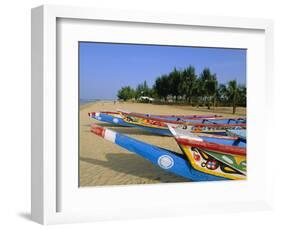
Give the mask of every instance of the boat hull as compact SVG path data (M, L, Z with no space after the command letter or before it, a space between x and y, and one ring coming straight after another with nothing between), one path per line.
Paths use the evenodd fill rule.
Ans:
M181 155L171 151L164 149L158 147L135 139L127 136L99 126L93 126L91 131L107 140L112 142L123 148L140 156L148 160L154 165L161 168L166 171L183 177L189 180L196 181L212 181L225 180L225 178L204 173L193 168L184 155Z
M191 133L190 132L169 126L169 128L173 134L179 146L188 159L193 168L199 171L209 174L235 180L239 180L246 179L246 141L242 140L237 137L219 136L202 136Z
M241 156L237 156L229 154L225 154L220 152L211 151L184 145L179 145L188 158L193 168L205 173L223 177L234 180L241 180L246 179L246 157Z
M126 115L122 114L123 121L137 128L145 129L150 132L157 134L169 136L173 136L169 129L168 125L180 126L190 131L190 132L203 133L222 135L227 135L226 132L229 128L234 129L239 129L242 127L240 126L245 127L245 124L210 124L194 123L176 122L172 122L167 120L163 121L158 119L151 119L147 117L143 118L138 116Z
M91 112L93 113L89 113L89 115L90 119L94 119L98 121L104 122L119 126L131 127L134 126L128 123L129 122L124 122L123 118L119 116L116 114L112 114L96 112Z
M170 124L176 126L180 125L184 128L191 132L198 133L203 133L221 135L227 135L226 131L230 128L233 129L241 129L240 124L209 124L195 123L175 122L166 120L164 121L157 119L153 119L146 117L145 118L137 116L128 115L124 115L124 113L119 114L114 112L93 112L88 114L91 119L95 119L99 121L108 123L119 126L130 127L134 127L142 129L148 132L153 133L158 135L169 136L173 136L168 127L167 124ZM242 124L242 129L246 125Z

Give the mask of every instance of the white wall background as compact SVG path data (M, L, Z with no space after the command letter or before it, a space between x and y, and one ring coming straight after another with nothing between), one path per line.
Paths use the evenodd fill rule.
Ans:
M281 35L281 18L279 1L269 0L254 1L248 0L214 0L210 1L196 0L192 1L186 0L172 0L168 1L160 0L114 0L109 1L87 0L51 0L47 1L25 0L10 0L1 2L0 9L0 68L1 74L0 93L1 107L0 120L0 177L1 181L0 198L0 229L17 229L21 228L36 229L41 227L29 220L30 206L30 9L41 4L75 5L107 8L180 13L192 14L271 18L275 21L275 83L276 97L280 98L280 78L281 74L280 65L281 51L280 47ZM137 220L84 224L50 226L46 228L59 229L74 229L78 228L93 229L140 229L147 228L176 229L206 228L211 229L219 228L235 229L239 228L252 229L256 228L267 229L276 229L281 226L280 221L281 213L280 206L280 181L275 184L275 199L276 207L273 212L240 213L228 215L208 215L161 219ZM281 150L277 148L276 153L277 158L273 160L276 170L280 161ZM275 118L281 117L280 108L278 107L275 114ZM278 141L278 133L276 131L274 141ZM280 124L276 124L276 130L280 130ZM280 180L280 171L276 178Z

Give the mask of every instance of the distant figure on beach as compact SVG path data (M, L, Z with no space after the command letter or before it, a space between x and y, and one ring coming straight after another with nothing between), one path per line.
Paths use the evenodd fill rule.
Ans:
M114 104L116 104L116 100L114 100Z

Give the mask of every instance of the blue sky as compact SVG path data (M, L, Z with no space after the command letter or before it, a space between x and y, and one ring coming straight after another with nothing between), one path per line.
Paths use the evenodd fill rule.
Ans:
M246 50L240 49L207 48L191 47L182 47L168 46L146 45L120 44L85 42L79 42L80 72L80 99L116 99L117 91L122 87L127 85L134 87L146 80L151 88L156 78L157 77L172 71L175 66L178 69L182 69L191 65L195 67L198 76L205 67L209 67L212 73L216 73L219 83L225 83L236 78L239 84L246 84Z

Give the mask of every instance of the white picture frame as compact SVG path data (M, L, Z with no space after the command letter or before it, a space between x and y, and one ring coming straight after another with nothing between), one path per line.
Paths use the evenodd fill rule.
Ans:
M272 189L272 170L269 164L269 160L273 147L270 143L270 135L266 136L265 145L261 148L256 144L264 137L255 132L259 129L266 133L270 133L272 128L271 121L266 113L255 105L255 99L261 99L261 107L266 106L268 113L273 111L274 101L272 87L274 83L273 76L273 24L271 20L205 16L178 15L146 12L132 12L73 7L45 5L32 9L32 170L31 207L32 219L37 222L45 224L131 218L178 215L200 213L269 209L272 205L271 197ZM223 31L251 34L248 38L248 42L243 45L238 35L228 42L226 37L224 44L221 37L209 44L202 40L200 44L204 46L234 46L247 48L253 44L252 51L253 60L249 58L249 71L247 84L256 86L248 88L248 126L247 130L249 137L249 178L243 182L198 183L157 185L146 186L142 185L83 189L75 187L78 175L76 166L71 170L71 165L77 164L73 157L75 152L67 159L62 155L58 155L60 136L58 132L60 123L58 118L61 111L59 107L58 98L63 102L65 96L59 87L57 75L61 74L58 70L58 64L64 64L58 57L58 52L66 52L70 62L75 60L74 53L70 51L60 50L58 45L60 29L64 30L74 42L80 37L75 37L71 24L77 20L76 28L86 37L90 34L87 26L83 29L79 23L96 21L114 27L119 23L130 24L131 29L136 24L142 28L143 38L137 42L143 43L168 42L150 38L144 38L148 26L184 30L190 28L206 33L210 30L215 31L213 35L216 39L216 33ZM177 197L200 197L207 189L222 190L208 202L182 201ZM75 87L75 68L69 68L70 86L63 89L75 97L72 86ZM105 33L98 39L109 41L121 39ZM136 197L147 193L152 194L153 199L148 197L140 197L138 202L133 205L132 200ZM261 173L257 168L262 162L266 162ZM106 205L99 202L101 197L107 197ZM60 23L64 20L68 21L68 26L62 27ZM261 119L266 120L266 125L262 126L258 124ZM230 199L224 194L228 190L230 195L237 194ZM257 39L258 53L255 53L255 39ZM73 104L73 109L69 111L74 113L77 108ZM89 200L91 195L100 199ZM155 194L162 194L157 200ZM255 73L258 79L252 79ZM261 152L253 156L252 152ZM257 96L255 89L260 90ZM128 39L136 42L133 37ZM152 206L148 208L145 202ZM112 197L114 193L118 198ZM188 44L193 44L191 39ZM69 138L74 138L77 133ZM66 175L71 178L66 180Z

